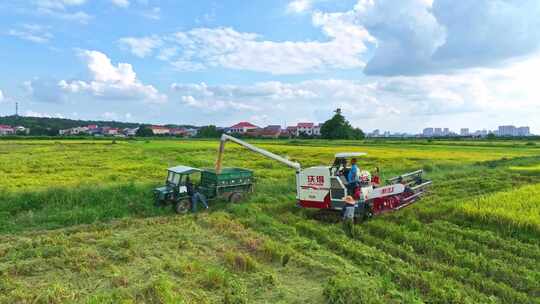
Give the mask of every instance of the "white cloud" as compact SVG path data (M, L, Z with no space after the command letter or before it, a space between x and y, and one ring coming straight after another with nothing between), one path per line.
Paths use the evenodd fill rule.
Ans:
M142 11L140 14L144 17L151 20L160 20L161 16L161 8L159 7L154 7L150 9Z
M118 114L117 114L114 112L104 112L103 114L102 112L101 118L105 119L106 120L114 120L112 121L118 120Z
M162 41L157 37L147 37L139 38L129 37L121 38L118 42L122 45L129 48L133 54L139 57L143 58L150 54L152 51L162 45Z
M18 38L37 43L45 43L49 42L49 40L53 38L53 34L49 32L47 27L42 26L33 24L24 24L17 29L10 29L7 34Z
M307 11L311 9L312 7L312 0L294 0L288 3L286 11L289 13L302 13Z
M31 98L35 101L53 104L58 103L62 103L66 101L66 97L64 93L60 90L58 86L57 81L47 78L35 78L31 80L24 81L22 85L26 95Z
M408 75L446 72L452 70L495 65L509 59L532 54L540 48L540 2L536 0L511 1L499 0L457 1L451 0L359 0L354 8L348 11L335 13L315 12L314 17L318 14L340 20L345 24L350 24L366 29L376 42L371 55L363 72L370 75Z
M83 11L72 11L71 9L82 5L86 3L86 0L37 0L34 2L38 13L65 20L78 22L82 24L87 24L92 18L92 16Z
M239 32L231 28L198 28L165 36L159 39L155 36L139 38L130 37L121 39L124 45L131 47L131 51L138 56L148 55L162 43L162 47L156 55L159 59L168 60L177 70L200 70L210 68L221 67L231 69L256 71L277 74L298 74L312 72L320 72L330 69L345 69L362 68L365 64L360 57L367 50L365 42L371 41L370 35L361 27L322 17L318 17L313 20L315 25L320 27L329 39L328 41L305 41L301 42L287 41L280 42L264 40L257 34L253 33Z
M26 110L28 111L25 111L25 116L30 117L49 118L65 118L62 114L58 113L52 113L38 112L30 110Z
M58 86L65 92L74 93L86 92L91 94L96 97L104 99L136 99L159 103L165 102L167 98L166 95L160 93L154 86L142 84L137 78L132 66L127 63L119 63L116 67L112 64L110 59L104 54L98 51L85 50L81 52L81 56L85 60L92 79L91 81L75 80L70 81L62 80L58 82Z
M35 2L36 6L40 9L57 10L64 10L68 7L73 6L78 6L82 5L86 3L86 0L36 0Z
M500 68L469 69L455 74L440 74L417 76L367 77L361 80L328 79L308 80L295 83L288 83L276 81L255 83L251 85L209 85L205 83L185 84L174 83L170 88L179 95L184 105L195 108L209 108L216 107L220 110L232 107L229 102L237 103L257 109L255 115L251 114L254 110L238 108L238 113L226 116L241 119L252 117L260 117L263 113L270 116L273 123L297 122L300 117L315 121L324 121L331 114L333 109L341 107L354 125L366 128L386 128L396 130L420 130L427 123L443 123L442 117L450 127L458 127L451 121L457 117L476 117L463 122L465 127L474 127L481 123L486 123L486 117L490 115L503 115L510 111L515 112L513 118L527 115L540 114L540 88L536 83L536 74L540 66L540 55ZM519 124L524 122L504 120L501 121ZM433 122L434 117L440 120Z
M0 91L0 102L2 102L5 98L3 93L1 89Z
M111 0L111 2L115 5L119 7L125 8L129 7L130 3L129 0Z
M201 100L196 99L190 95L185 95L180 97L180 101L184 104L190 107L197 108L203 110L207 112L216 112L224 110L247 111L258 111L260 108L256 106L245 103L228 100L205 99Z

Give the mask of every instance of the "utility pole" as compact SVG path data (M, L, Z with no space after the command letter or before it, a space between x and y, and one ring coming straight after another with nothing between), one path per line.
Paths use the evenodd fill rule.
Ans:
M15 117L18 117L18 102L16 102L15 105Z

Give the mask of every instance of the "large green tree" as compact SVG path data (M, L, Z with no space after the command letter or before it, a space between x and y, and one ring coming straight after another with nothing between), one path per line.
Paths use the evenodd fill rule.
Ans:
M208 126L204 126L199 129L197 135L197 137L206 138L215 138L220 137L223 132L217 129L218 128L214 125L210 125Z
M146 126L140 126L137 131L136 134L137 137L150 137L154 135L152 129Z
M321 136L326 139L364 139L364 134L362 130L358 128L353 128L343 115L341 109L336 109L333 117L325 122L321 127Z

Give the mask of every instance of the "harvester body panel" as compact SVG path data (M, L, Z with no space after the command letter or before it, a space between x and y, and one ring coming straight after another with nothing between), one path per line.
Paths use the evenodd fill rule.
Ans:
M320 208L331 208L330 190L331 186L330 181L330 168L325 166L320 166L318 167L312 167L300 170L297 174L297 180L299 184L297 188L298 192L297 196L299 205L303 207Z
M367 194L367 196L366 200L367 200L399 194L404 192L406 187L402 184L392 184L394 185L389 185L376 188L372 188Z

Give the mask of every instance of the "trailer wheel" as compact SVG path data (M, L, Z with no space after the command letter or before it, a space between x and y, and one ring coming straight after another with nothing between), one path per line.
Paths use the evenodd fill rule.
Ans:
M229 203L239 203L242 199L243 197L241 193L237 192L233 192L229 197L228 199Z
M174 211L178 214L184 214L188 213L191 208L191 203L189 199L183 199L173 205L173 207Z

